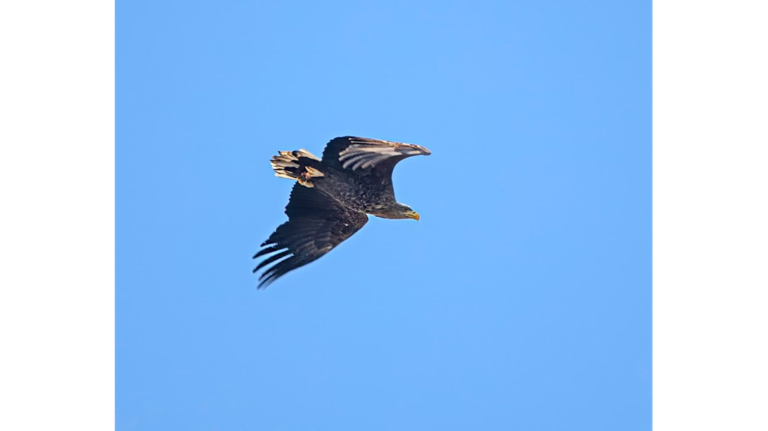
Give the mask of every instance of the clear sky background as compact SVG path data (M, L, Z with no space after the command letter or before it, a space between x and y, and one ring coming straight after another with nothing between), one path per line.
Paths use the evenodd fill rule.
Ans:
M518 2L359 2L134 1L117 3L116 207L116 420L118 430L649 430L651 426L651 1L535 1ZM274 177L268 161L276 151L305 148L319 155L328 139L346 134L415 143L429 148L434 154L402 161L393 173L397 198L421 213L421 221L372 219L360 232L326 256L257 292L251 256L282 221L292 182Z

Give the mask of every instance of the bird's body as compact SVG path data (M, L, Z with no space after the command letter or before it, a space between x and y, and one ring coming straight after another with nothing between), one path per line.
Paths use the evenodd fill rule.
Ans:
M285 212L289 220L278 228L262 245L263 249L253 257L265 257L254 272L274 262L260 277L261 288L290 271L314 261L357 232L368 220L368 214L391 219L419 219L419 215L408 207L396 201L391 176L395 165L401 160L411 156L432 154L426 148L415 145L355 137L342 137L331 140L326 146L321 160L306 150L282 151L270 161L277 176L296 180Z

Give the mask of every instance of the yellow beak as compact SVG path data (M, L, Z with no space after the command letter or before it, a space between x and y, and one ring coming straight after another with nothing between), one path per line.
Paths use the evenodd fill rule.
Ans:
M413 211L408 211L410 212L406 212L405 214L408 218L413 219L418 221L420 218L419 214L417 212Z

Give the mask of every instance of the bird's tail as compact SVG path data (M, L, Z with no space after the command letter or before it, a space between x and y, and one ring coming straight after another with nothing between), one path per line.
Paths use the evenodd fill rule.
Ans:
M279 177L295 180L307 187L314 187L313 180L315 178L323 177L324 173L319 169L320 163L320 159L306 150L302 149L297 151L279 151L279 155L273 156L270 162L275 173Z

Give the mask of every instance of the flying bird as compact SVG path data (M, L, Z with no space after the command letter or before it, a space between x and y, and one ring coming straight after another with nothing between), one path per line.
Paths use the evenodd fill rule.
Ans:
M419 145L348 136L333 139L326 146L320 159L306 150L282 151L271 159L271 164L276 176L296 181L285 209L288 221L278 227L262 245L253 259L264 258L252 272L266 268L259 278L259 288L263 288L290 271L310 263L324 255L357 232L368 222L368 215L391 219L410 219L419 220L419 214L406 205L396 202L392 181L392 173L396 164L407 157L432 154L429 150Z

